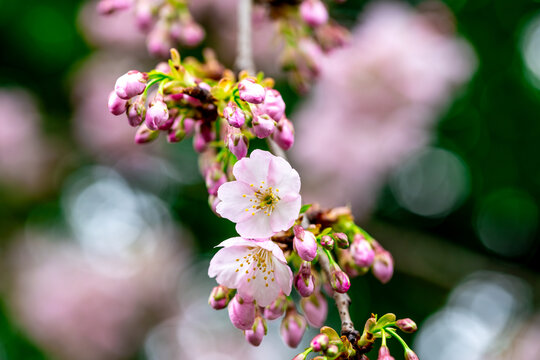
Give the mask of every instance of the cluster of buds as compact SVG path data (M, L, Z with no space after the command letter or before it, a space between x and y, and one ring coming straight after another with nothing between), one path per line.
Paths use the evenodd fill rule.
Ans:
M153 55L159 57L167 57L170 49L175 43L188 47L194 47L201 43L205 35L204 29L197 23L193 19L188 8L188 0L175 0L171 1L161 0L101 0L98 4L98 9L99 13L106 15L133 8L135 13L136 23L140 30L147 33L147 47L149 52Z
M348 42L349 34L347 29L330 19L327 5L321 0L260 0L256 1L267 8L271 18L275 20L279 25L280 32L285 40L285 48L281 59L283 68L290 72L291 81L301 91L306 91L309 87L312 80L318 76L321 70L321 59L324 54L344 45Z
M397 333L398 329L409 334L415 332L417 328L415 323L410 319L403 319L397 320L394 314L389 313L378 319L376 315L372 315L366 322L362 335L351 341L345 336L340 337L334 329L327 327L322 327L319 334L314 337L310 343L310 346L303 352L294 357L293 360L305 360L310 353L319 353L319 356L312 358L318 360L349 359L357 359L368 360L367 353L373 350L373 346L379 338L382 342L378 352L378 356L377 360L392 360L396 359L390 353L387 343L387 338L394 338L404 347L404 360L418 360L418 356L414 353L402 338Z

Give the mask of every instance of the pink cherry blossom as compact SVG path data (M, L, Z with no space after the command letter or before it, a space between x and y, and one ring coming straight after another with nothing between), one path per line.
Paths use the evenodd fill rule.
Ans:
M243 238L268 238L276 233L290 228L298 216L301 205L300 186L300 177L287 161L282 158L273 155L266 151L254 150L249 158L243 158L235 164L233 171L236 181L228 182L222 185L218 191L218 197L221 202L217 206L217 212L223 217L235 222L237 231Z
M235 237L224 241L218 246L222 247L211 260L208 272L210 277L215 277L218 283L232 289L237 289L239 296L246 300L255 300L259 306L269 306L278 296L282 290L285 295L290 295L292 284L292 272L287 263L283 253L279 246L268 239L259 241L246 239L239 237Z

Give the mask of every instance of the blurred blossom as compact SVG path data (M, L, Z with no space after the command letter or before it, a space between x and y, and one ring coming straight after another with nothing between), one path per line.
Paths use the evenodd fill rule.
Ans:
M420 330L416 338L415 348L420 358L428 359L447 360L459 358L471 360L485 359L485 354L504 342L500 340L502 335L508 336L524 317L528 315L531 309L532 294L528 285L522 280L513 276L490 272L478 272L471 275L453 290L445 307L427 319L424 324L419 325Z
M0 107L2 111L0 118L0 184L25 192L34 193L45 189L53 178L51 174L51 163L55 156L55 150L50 142L45 139L41 130L41 118L34 99L25 91L21 89L0 89Z
M504 189L493 192L481 201L481 205L477 215L476 224L476 231L482 243L489 249L501 255L510 257L524 255L530 252L533 246L538 227L538 218L539 212L538 207L533 197L527 193L517 189Z
M97 0L84 3L79 13L78 24L86 41L94 46L102 48L115 49L122 48L124 51L129 50L135 51L142 55L146 54L145 39L145 35L136 27L134 9L130 9L116 12L113 16L106 16L99 14L96 8Z
M207 44L217 52L219 60L231 67L234 62L236 55L237 25L237 6L238 0L197 0L190 2L189 6L193 16L198 23L201 23L207 32ZM281 54L283 45L282 45L276 24L271 21L265 9L255 6L253 10L253 51L254 59L257 70L263 71L266 75L274 77L282 74L281 68L278 60Z
M524 61L527 78L535 87L540 88L540 14L537 14L528 22L523 31L521 42L521 53Z
M470 191L469 174L464 162L456 155L446 150L434 148L427 148L408 159L398 167L391 177L390 186L399 204L406 209L419 215L436 217L444 216L461 204Z
M303 189L308 198L320 200L325 205L334 205L351 201L357 212L364 213L372 207L384 177L408 156L428 143L433 122L449 101L454 90L469 78L474 68L474 56L470 47L464 40L456 38L450 27L440 27L441 23L450 23L451 16L442 4L436 3L429 13L418 12L404 4L376 2L365 10L363 21L353 31L350 46L332 52L321 64L322 75L311 97L294 117L297 125L297 142L292 154L302 170L305 187Z
M132 252L130 257L89 257L85 251L73 243L59 239L44 241L46 235L34 233L27 236L26 242L20 242L11 255L12 290L10 299L15 319L29 335L55 359L84 360L124 359L134 354L148 327L175 312L175 285L182 257L170 241L173 233L166 235L148 234L148 241L155 241L152 251Z
M207 263L196 266L189 270L184 271L180 284L180 290L181 308L178 316L163 323L154 329L147 339L145 349L148 360L190 359L207 360L215 359L232 360L240 359L253 360L288 359L293 358L296 353L294 349L290 349L285 346L279 336L279 329L280 319L267 322L268 332L259 347L252 346L245 339L243 331L238 330L231 325L227 310L216 311L207 304L208 295L215 283L206 276ZM307 347L310 340L316 333L313 329L304 339L300 346Z

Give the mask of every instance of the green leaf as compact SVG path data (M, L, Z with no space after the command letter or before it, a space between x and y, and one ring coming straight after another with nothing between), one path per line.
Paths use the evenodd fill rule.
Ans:
M325 326L321 328L320 333L323 334L327 335L330 341L340 341L341 343L341 339L338 333L332 328Z
M302 214L306 212L310 207L311 209L312 204L306 204L302 206L300 210L300 214Z
M392 325L394 324L396 320L396 316L392 313L387 313L378 320L376 325L375 328L376 329L378 330L384 328L385 326Z

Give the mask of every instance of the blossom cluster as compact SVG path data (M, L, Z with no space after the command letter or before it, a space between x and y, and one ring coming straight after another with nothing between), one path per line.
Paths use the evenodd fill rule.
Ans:
M176 0L172 1L158 0L100 0L97 7L100 14L107 15L120 11L125 11L129 9L133 9L135 13L135 18L137 26L140 30L147 34L146 42L148 51L153 55L157 57L167 57L170 48L177 44L188 47L194 47L201 43L205 35L204 29L194 20L189 11L188 6L188 0Z
M308 325L319 328L324 325L328 310L327 296L336 298L347 293L351 285L350 278L370 272L382 282L387 283L393 275L393 257L373 238L355 223L349 208L322 209L315 205L302 205L300 176L284 158L260 149L248 151L248 140L266 139L286 150L294 144L294 129L285 114L285 104L279 92L273 88L273 80L259 74L254 77L243 71L237 77L218 63L211 53L206 52L204 63L189 58L182 61L177 51L173 49L168 64L162 63L150 72L130 71L119 78L109 98L109 110L116 115L126 114L130 125L138 127L135 142L143 143L153 140L163 131L169 142L177 142L192 134L194 148L200 155L200 167L208 189L210 204L216 214L235 223L238 236L223 241L210 263L208 274L219 283L210 293L209 304L216 309L227 308L232 325L244 332L247 341L258 347L267 332L266 322L281 318L281 336L288 347L298 347ZM327 358L360 356L370 349L355 329L330 347L310 350L323 352ZM300 297L298 302L291 293L293 286Z

